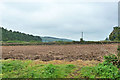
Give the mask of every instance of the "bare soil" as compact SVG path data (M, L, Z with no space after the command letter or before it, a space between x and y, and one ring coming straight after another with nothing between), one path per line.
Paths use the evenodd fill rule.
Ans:
M116 54L117 52L117 50L118 44L85 44L83 45L79 44L75 44L73 45L43 45L27 46L2 46L2 58L5 59L17 59L24 60L28 59L35 60L40 60L44 61L59 60L72 61L79 60L94 60L101 61L103 60L103 56L106 55L110 54L111 53Z

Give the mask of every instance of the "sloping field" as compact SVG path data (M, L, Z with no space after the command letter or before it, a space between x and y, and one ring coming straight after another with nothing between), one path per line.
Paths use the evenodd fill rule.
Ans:
M68 61L83 60L96 60L101 61L103 58L103 56L111 53L115 54L117 51L118 44L83 44L85 45L79 44L76 44L72 45L39 45L31 46L33 45L29 46L2 46L2 58L5 59L18 59L23 60L27 59L36 60L48 61L55 60L64 60Z

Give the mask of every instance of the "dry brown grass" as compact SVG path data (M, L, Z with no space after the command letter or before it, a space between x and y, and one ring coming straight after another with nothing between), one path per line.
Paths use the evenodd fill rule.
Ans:
M99 61L94 61L96 60L88 61L90 60L85 61L81 60L71 61L71 62L63 60L59 60L47 61L48 62L38 60L34 60L30 65L44 64L50 64L59 65L64 64L62 65L71 64L81 67L86 66L93 66L99 63L102 63ZM24 59L24 61L25 61L25 60Z

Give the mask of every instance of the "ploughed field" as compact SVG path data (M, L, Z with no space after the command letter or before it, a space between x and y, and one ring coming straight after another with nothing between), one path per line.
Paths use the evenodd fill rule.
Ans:
M63 60L67 61L82 60L96 60L101 61L103 60L103 56L108 54L113 53L113 54L117 53L117 50L118 44L83 44L85 45L81 44L75 44L71 45L37 45L33 46L35 45L27 46L2 46L2 58L5 59L17 59L24 60L28 59L35 60L50 61L53 60Z

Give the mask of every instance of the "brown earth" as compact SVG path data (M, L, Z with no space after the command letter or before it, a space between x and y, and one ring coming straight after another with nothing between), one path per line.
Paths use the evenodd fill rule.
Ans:
M116 54L117 52L117 48L118 44L85 44L83 45L79 44L75 44L73 45L44 45L28 46L2 46L2 58L5 59L14 59L27 60L25 59L38 60L46 61L55 60L64 60L68 61L81 60L96 60L101 61L103 58L103 56L111 53Z

